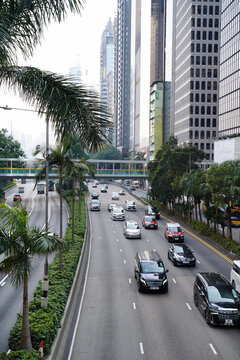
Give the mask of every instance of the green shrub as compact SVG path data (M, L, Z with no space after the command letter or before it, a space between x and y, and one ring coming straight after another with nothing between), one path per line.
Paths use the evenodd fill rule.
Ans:
M34 297L29 306L29 320L31 331L31 336L33 348L37 351L37 358L34 352L30 353L24 352L24 356L31 356L29 357L6 357L6 352L0 353L0 360L11 359L29 359L34 360L39 358L38 351L41 342L43 339L44 355L49 355L52 344L56 336L58 329L61 325L61 321L65 307L71 288L83 244L85 231L86 217L85 200L83 195L81 207L81 218L79 223L78 218L78 202L75 202L75 221L74 244L70 246L70 250L63 252L63 268L62 273L59 268L59 254L56 254L54 261L49 266L49 277L48 307L41 308L41 298L42 294L40 281L34 293ZM19 347L21 335L22 317L19 313L18 318L10 333L9 340L9 347L12 351L12 354L16 353L20 355ZM66 232L65 238L70 244L72 240L72 234L71 223L69 222ZM71 198L68 197L67 200L71 210Z
M32 349L28 352L24 350L15 351L11 351L7 356L7 352L5 351L0 354L0 360L39 360L40 356L39 351L37 350Z

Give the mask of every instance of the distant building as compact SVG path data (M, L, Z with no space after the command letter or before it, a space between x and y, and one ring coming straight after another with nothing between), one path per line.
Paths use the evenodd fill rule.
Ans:
M240 64L239 60L240 46L240 29L239 25L240 21L240 13L239 0L233 0L230 2L227 0L222 0L221 27L220 69L219 100L219 126L218 139L215 143L215 162L220 163L227 160L240 160L240 84L239 80L240 76Z
M79 83L83 82L82 81L82 71L80 65L75 65L77 66L73 66L69 68L69 77L70 77L72 82Z
M218 100L219 66L220 30L221 0L206 0L201 2L189 0L174 0L173 9L174 9L173 20L173 46L172 69L172 109L171 120L173 123L172 127L175 135L178 139L179 144L188 144L204 151L209 164L213 162L214 158L214 140L217 136L218 122Z
M114 112L115 134L115 143L117 148L126 156L129 150L130 128L130 69L131 35L131 0L118 0L117 5L117 15L115 23L115 29L114 66Z
M114 40L113 25L111 19L109 19L107 24L103 32L101 37L100 58L100 97L101 103L107 107L109 113L113 115L114 108L113 107L114 102L113 101L113 94L114 90L113 85L113 80L114 58ZM111 129L108 134L111 140L110 141L112 144L113 140L113 129Z

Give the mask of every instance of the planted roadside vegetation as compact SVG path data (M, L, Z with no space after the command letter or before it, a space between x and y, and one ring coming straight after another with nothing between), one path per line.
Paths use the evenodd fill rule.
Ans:
M34 297L29 306L29 319L31 331L31 336L33 349L29 352L23 350L19 350L20 345L22 322L22 316L18 313L18 318L15 325L10 333L9 340L9 347L11 351L9 354L5 351L0 354L0 360L39 360L39 349L41 341L43 340L44 350L44 355L49 355L52 344L61 325L61 321L67 301L72 285L82 248L83 244L86 224L86 215L85 200L83 195L81 205L81 220L78 219L78 204L75 204L74 220L75 224L74 229L74 242L72 245L72 218L70 218L66 232L65 240L71 244L70 250L63 252L63 267L61 272L59 265L59 254L58 252L49 267L49 280L48 303L48 307L41 308L41 299L42 293L40 281L34 293ZM71 211L72 201L70 196L65 196Z

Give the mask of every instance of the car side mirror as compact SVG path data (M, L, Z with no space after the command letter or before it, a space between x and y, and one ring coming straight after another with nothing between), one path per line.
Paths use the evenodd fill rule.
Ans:
M139 268L138 270L136 267L135 272L139 273Z
M204 292L202 291L199 292L200 296L204 296Z

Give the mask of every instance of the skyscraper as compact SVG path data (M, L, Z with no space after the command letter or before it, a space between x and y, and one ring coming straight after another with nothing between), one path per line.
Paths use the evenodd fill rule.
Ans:
M215 142L215 160L219 163L223 161L240 159L240 84L239 80L240 76L240 60L239 56L240 52L240 13L239 0L234 0L230 2L227 0L222 0L221 27L220 69L219 100L219 126L218 141Z
M113 25L111 19L109 19L107 24L102 34L101 40L100 55L100 98L101 102L107 106L109 113L113 115L113 77L114 55L114 40ZM112 130L110 134L109 134L111 142L113 141L113 135Z
M116 147L125 155L127 155L129 147L130 114L130 58L131 36L131 0L118 0L117 9L117 15L115 23L115 37L114 60L114 67L115 71L114 76L114 107L115 137Z
M217 135L218 105L219 63L220 27L221 0L206 0L201 2L193 0L174 0L173 36L172 79L172 118L174 133L177 136L179 144L187 144L190 146L195 146L206 153L206 159L211 162L214 158L214 139Z

